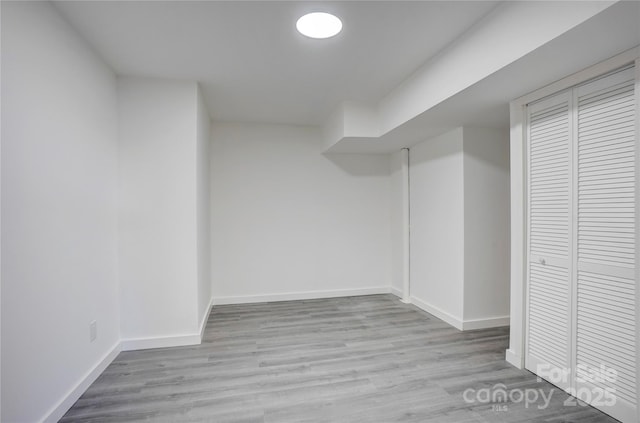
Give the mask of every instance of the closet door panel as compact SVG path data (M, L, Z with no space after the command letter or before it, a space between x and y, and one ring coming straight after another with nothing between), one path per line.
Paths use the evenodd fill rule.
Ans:
M580 399L580 393L591 392L591 403L623 421L636 420L636 307L636 212L637 173L635 159L637 145L635 121L634 72L628 69L579 87L575 91L577 114L576 136L577 140L577 286L575 343L576 347L576 392ZM602 401L595 401L596 392L606 393Z
M529 106L528 124L529 190L528 266L527 335L526 367L544 377L548 374L558 374L556 370L563 372L570 367L570 289L571 227L570 223L571 157L572 151L570 134L571 122L570 110L571 100L569 93L563 93Z
M624 422L638 422L638 313L637 197L638 193L638 105L634 68L627 68L529 105L527 110L528 170L527 286L526 367L583 400Z

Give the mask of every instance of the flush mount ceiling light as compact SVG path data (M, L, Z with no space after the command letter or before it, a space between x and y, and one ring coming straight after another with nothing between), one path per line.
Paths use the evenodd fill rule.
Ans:
M339 18L331 14L323 12L314 12L305 15L299 18L296 24L297 30L302 34L308 37L318 39L330 38L338 34L342 28L342 23Z

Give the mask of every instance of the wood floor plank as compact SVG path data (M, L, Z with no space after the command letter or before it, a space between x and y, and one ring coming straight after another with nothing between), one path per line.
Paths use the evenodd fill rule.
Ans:
M589 406L568 407L564 405L567 395L526 371L515 369L504 361L504 352L508 345L508 328L461 332L416 307L402 303L392 295L368 296L214 307L208 319L202 344L195 346L122 352L67 413L60 422L202 422L215 423L238 422L296 423L345 422L438 422L475 423L498 422L614 422L611 418ZM465 390L491 389L500 383L507 390L540 390L550 397L549 407L541 409L542 401L527 406L522 402L493 403L464 401Z

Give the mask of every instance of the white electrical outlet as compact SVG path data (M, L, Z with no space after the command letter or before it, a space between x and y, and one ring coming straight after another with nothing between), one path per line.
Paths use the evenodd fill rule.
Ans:
M89 325L90 338L90 342L94 342L96 340L97 336L97 323L94 319Z

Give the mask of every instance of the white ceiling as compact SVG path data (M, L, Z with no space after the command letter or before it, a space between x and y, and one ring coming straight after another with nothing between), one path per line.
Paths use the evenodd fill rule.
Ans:
M118 74L196 80L201 84L213 120L320 125L342 101L375 103L405 79L421 65L448 45L497 5L496 1L383 1L303 2L281 1L56 1L57 8ZM311 40L295 32L295 23L298 17L309 11L329 11L339 16L344 22L343 32L329 40Z

